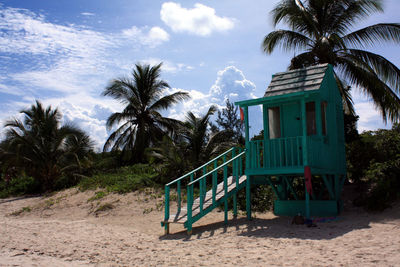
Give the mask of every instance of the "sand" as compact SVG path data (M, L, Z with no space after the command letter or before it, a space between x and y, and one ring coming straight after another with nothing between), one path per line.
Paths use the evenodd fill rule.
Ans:
M109 195L99 200L87 201L96 193L91 191L82 193L73 188L48 197L14 198L0 200L0 266L400 266L400 205L398 204L382 213L372 214L356 208L348 208L334 221L317 223L317 227L308 228L303 225L292 225L289 217L277 217L270 213L262 214L255 214L256 218L249 222L243 214L236 219L230 218L228 225L223 225L223 213L216 211L209 214L194 225L193 234L188 236L181 225L171 225L171 235L165 236L159 222L163 219L162 198L156 193L132 193L124 195ZM100 206L104 207L102 211L96 211Z

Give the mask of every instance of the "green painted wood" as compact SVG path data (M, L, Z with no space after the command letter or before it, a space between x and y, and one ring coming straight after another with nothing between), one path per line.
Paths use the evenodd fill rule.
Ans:
M165 186L165 212L164 221L168 221L169 220L170 212L169 200L170 194L170 188L169 186Z
M242 152L234 157L234 158L228 160L224 163L216 168L210 171L204 175L194 180L187 185L191 185L197 183L206 176L210 175L214 172L222 168L228 167L226 166L231 163L238 158L245 156L245 151Z
M269 167L268 155L267 151L268 151L270 146L269 141L269 120L268 109L266 105L263 105L263 125L264 135L263 139L264 141L264 145L263 152L264 150L264 155L263 160L264 158L263 167Z
M303 216L307 216L306 213L306 208L305 210L306 205L304 200L275 200L274 203L274 214L281 216L294 216L299 214ZM310 201L309 205L310 207L309 218L312 216L337 216L339 212L337 205L337 201L333 200L313 200L315 201Z
M215 205L216 199L217 182L217 173L215 170L212 174L212 197L213 205ZM214 159L214 169L216 169L218 164L216 159L215 161Z
M196 173L193 171L189 173L185 176L190 178L189 182L187 185L187 206L186 210L182 211L180 206L181 201L180 197L181 193L181 179L174 180L177 184L178 204L177 213L172 220L170 217L169 199L170 197L170 186L166 184L166 204L165 217L161 224L165 228L165 232L168 233L169 228L169 223L183 223L188 232L191 232L193 223L224 202L225 210L225 216L224 221L227 222L228 216L228 198L233 197L237 207L237 192L245 186L246 176L239 176L239 171L242 172L241 162L246 152L239 149L232 148L227 152L231 152L231 155L228 161L226 152L222 154L212 161L213 168L208 172L207 171L211 166L202 165L202 176L195 178ZM221 184L217 185L218 177L218 170L223 169L224 180ZM194 200L194 187L198 186L200 194L198 199ZM207 193L207 183L206 181L208 177L211 177L212 184L210 189ZM218 167L218 159L222 157L223 163ZM229 170L232 170L233 177L227 177ZM238 214L236 208L234 208L234 214ZM236 151L240 151L237 155ZM222 187L218 189L220 185ZM207 200L207 205L205 204Z
M289 181L287 177L285 176L283 176L283 178L286 182L286 183L289 188L289 189L293 195L295 199L295 200L299 200L297 195L292 185L292 181Z
M245 158L246 162L245 169L250 167L250 159L249 142L249 125L248 112L248 108L246 105L243 110L244 116L245 134L245 138L246 156Z
M191 181L193 180L194 175L197 171L201 170L205 167L211 164L216 160L223 157L223 156L228 154L231 153L232 149L234 149L234 147L232 147L232 148L226 151L215 158L205 163L199 167L195 169L188 173L187 173L180 177L174 180L167 184L165 185L169 186L173 185L175 183L180 180L184 179L188 177L190 177Z
M229 198L233 197L236 188L234 183L230 185L228 190L228 194L226 197L223 193L224 191L222 186L223 182L218 185L221 185L220 192L220 194L218 194L218 199L215 206L211 205L205 208L203 213L206 214L213 210L214 209L223 205L224 201L225 201L225 197L229 199ZM202 215L198 212L199 210L198 208L194 210L192 214L196 214L192 216L192 224L196 222L201 219L204 215ZM245 187L246 185L246 176L242 176L240 180L240 186L236 189L239 191ZM182 216L180 220L185 219L183 223L184 227L187 228L186 214L183 219ZM210 201L206 201L207 204Z
M187 193L188 191L187 198L187 218L186 223L187 223L186 227L188 231L188 232L192 230L192 223L193 225L192 217L193 199L193 185L188 185L187 188Z
M178 213L180 213L181 209L181 183L180 179L177 183L177 197L178 209Z
M250 220L252 219L251 210L251 183L250 176L247 176L246 183L246 209L247 219Z
M281 195L280 194L276 188L274 184L269 176L266 176L266 180L269 185L270 185L272 189L275 194L275 196L279 199L281 199Z
M328 175L322 175L323 180L326 187L328 191L328 192L331 200L336 199L335 193L333 191L332 184L328 179Z

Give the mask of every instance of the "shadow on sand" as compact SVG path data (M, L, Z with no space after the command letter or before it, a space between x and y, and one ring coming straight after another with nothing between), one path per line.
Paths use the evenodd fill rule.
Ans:
M14 197L10 198L0 199L0 204L12 202L24 199L27 199L40 197L40 195L32 195L28 196Z
M192 241L196 239L204 239L219 235L223 236L227 234L256 238L293 238L315 240L330 240L344 235L354 230L370 228L370 223L391 223L392 220L400 219L400 206L396 204L396 207L390 208L382 213L368 213L360 209L355 209L345 212L334 220L327 222L316 223L317 227L307 227L304 225L297 225L291 224L292 218L283 216L268 219L260 218L255 218L249 222L245 217L229 220L226 225L222 222L212 223L198 226L194 225L192 234L190 237L185 230L167 235L160 236L159 240L175 240ZM400 223L397 220L395 224Z

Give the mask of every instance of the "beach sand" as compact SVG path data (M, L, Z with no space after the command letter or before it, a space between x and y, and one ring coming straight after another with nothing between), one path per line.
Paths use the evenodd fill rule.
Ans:
M252 221L247 221L243 214L234 220L229 213L229 224L223 225L223 212L213 211L194 225L193 234L189 237L181 225L171 225L171 234L165 237L160 222L163 218L162 199L157 193L133 193L122 195L111 194L99 200L88 201L96 192L80 192L75 189L69 189L48 197L14 198L0 200L0 266L400 266L400 203L382 213L369 213L357 208L349 207L334 221L317 223L317 227L308 228L303 225L292 225L290 217L276 217L272 213L256 214Z

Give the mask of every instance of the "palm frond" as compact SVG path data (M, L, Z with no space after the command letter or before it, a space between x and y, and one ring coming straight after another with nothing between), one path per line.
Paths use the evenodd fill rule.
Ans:
M346 34L354 24L358 21L367 17L373 13L378 12L383 12L382 1L370 0L356 1L339 1L334 5L336 8L330 12L333 19L330 24L331 26L332 32L342 35Z
M348 34L343 37L343 41L347 44L356 47L360 47L364 48L368 46L373 47L374 45L389 42L400 43L400 23L381 23L379 24L371 25L359 30L353 32Z
M263 41L262 46L264 52L270 54L278 47L286 51L292 50L296 51L296 50L309 48L309 46L314 42L310 38L300 33L294 31L284 30L278 30L270 33L265 37Z
M343 76L352 83L356 85L362 92L368 96L373 100L375 105L379 110L382 116L382 118L386 123L388 119L392 121L398 121L400 118L400 100L396 93L391 90L384 82L380 80L378 76L374 73L373 69L366 65L358 65L354 63L358 60L355 58L350 58L346 57L340 59L340 65L339 67Z
M379 78L381 80L389 85L395 92L400 93L400 70L392 63L384 57L374 53L362 50L350 49L346 52L353 56L353 58L357 58L360 62L360 60L369 65L374 71Z
M167 95L161 98L154 103L149 107L150 110L154 110L167 109L172 105L181 101L186 100L190 98L190 95L186 92L177 92L170 95Z

